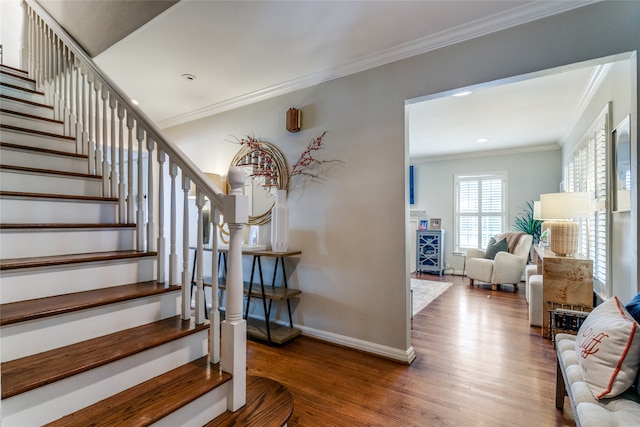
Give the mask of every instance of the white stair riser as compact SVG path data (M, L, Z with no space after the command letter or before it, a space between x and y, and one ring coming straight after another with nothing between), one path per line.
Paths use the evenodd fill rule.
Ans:
M0 271L0 281L2 285L2 291L0 295L3 304L7 303L91 290L151 280L155 279L156 269L156 257L146 257L136 259L118 260L47 267L9 270Z
M29 77L27 71L20 69L19 69L2 64L0 64L0 70L10 73L20 75L25 77Z
M2 181L2 190L9 191L28 192L58 194L60 193L69 195L98 197L102 196L102 181L98 179L48 174L42 174L8 170L0 170L0 181Z
M1 98L0 101L2 103L2 107L9 110L32 115L45 118L52 119L54 118L54 112L52 108L48 108L43 106L36 106L22 102L11 100L12 99Z
M136 233L135 228L126 228L92 229L57 229L35 230L31 229L19 230L0 230L0 259L9 259L46 256L50 256L96 252L134 250L136 243L135 239Z
M88 160L85 158L71 157L60 155L50 154L5 147L0 148L0 156L3 164L26 167L64 171L79 173L88 173Z
M4 362L39 353L149 323L177 315L180 309L180 292L177 291L123 302L45 318L3 326L1 330L2 342L2 350L1 361Z
M44 105L45 101L44 94L40 93L36 93L18 89L13 88L2 85L0 88L0 94L9 96L21 99L26 101L39 103Z
M0 74L0 82L9 84L21 87L26 89L35 90L35 82L29 80L29 81L13 76L21 73L11 72L15 75L4 74L4 73Z
M11 130L2 129L2 142L11 143L31 147L48 149L72 153L76 153L76 141L62 138L57 138L50 136Z
M152 425L153 427L196 426L201 426L205 425L212 420L227 411L227 394L230 381L213 390L170 414Z
M207 329L200 332L112 363L39 388L7 399L2 400L2 424L8 426L30 426L43 425L122 391L205 355L207 350Z
M75 223L81 224L94 223L116 223L117 213L117 202L105 201L61 200L57 199L8 197L1 198L0 223Z
M63 134L64 130L64 124L60 122L54 122L37 119L14 114L7 112L3 112L0 115L0 121L2 124L14 126L32 130L57 134Z

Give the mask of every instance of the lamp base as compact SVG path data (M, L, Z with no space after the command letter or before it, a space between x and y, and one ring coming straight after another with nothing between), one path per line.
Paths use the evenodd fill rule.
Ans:
M569 221L558 221L549 223L549 245L552 252L558 256L569 256L575 254L578 249L579 227L575 222Z

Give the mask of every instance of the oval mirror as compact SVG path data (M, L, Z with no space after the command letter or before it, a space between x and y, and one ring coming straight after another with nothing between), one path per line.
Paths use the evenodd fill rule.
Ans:
M271 220L271 210L275 202L276 189L288 189L288 167L285 158L277 147L267 142L261 141L259 150L244 144L231 161L231 166L243 167L245 174L244 194L249 197L249 214L248 225L261 225L267 223Z

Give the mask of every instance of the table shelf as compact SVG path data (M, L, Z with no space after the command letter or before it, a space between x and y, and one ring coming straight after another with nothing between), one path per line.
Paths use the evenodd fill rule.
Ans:
M252 256L251 279L243 284L243 292L246 297L246 304L243 318L247 321L247 334L251 337L264 341L270 344L283 344L299 335L302 331L293 327L292 314L290 299L301 294L301 290L288 288L287 277L284 265L284 258L301 255L301 251L291 251L280 253L263 250L243 250L243 254ZM286 301L290 326L286 326L272 322L270 318L273 301ZM275 263L271 285L265 285L262 273L262 257L275 258ZM248 318L250 298L257 298L263 301L265 319ZM226 272L226 256L229 250L225 248L219 250L219 262L222 257L224 268L220 270ZM218 279L218 289L226 292L225 273L222 278ZM276 285L276 278L278 271L278 264L280 264L282 280L281 285ZM212 286L212 277L205 277L202 282L206 286ZM195 273L197 251L193 263L193 269ZM192 287L196 284L192 273ZM224 313L224 309L220 307L219 310ZM211 252L211 248L203 250Z

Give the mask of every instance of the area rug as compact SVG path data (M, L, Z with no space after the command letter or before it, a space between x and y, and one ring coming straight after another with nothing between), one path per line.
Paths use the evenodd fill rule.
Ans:
M423 309L451 286L452 286L452 283L415 279L411 279L411 284L413 303L413 315L415 315Z

